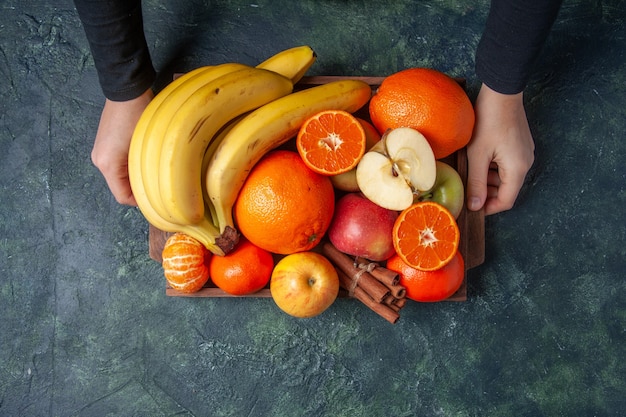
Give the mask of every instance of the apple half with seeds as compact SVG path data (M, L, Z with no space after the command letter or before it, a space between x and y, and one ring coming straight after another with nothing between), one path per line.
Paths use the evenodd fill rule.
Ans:
M380 206L388 209L400 211L406 209L414 202L416 195L431 189L435 183L436 177L436 160L432 149L425 137L417 130L406 126L388 130L377 144L364 154L356 169L356 179L361 192L369 199Z

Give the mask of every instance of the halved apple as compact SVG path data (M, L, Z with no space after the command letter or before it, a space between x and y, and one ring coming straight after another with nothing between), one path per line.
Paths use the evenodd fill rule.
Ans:
M400 211L405 209L413 203L416 194L429 190L433 187L436 177L436 162L433 151L425 137L417 130L407 127L401 127L387 131L376 145L364 154L356 169L356 179L360 190L369 199L380 206L388 209Z

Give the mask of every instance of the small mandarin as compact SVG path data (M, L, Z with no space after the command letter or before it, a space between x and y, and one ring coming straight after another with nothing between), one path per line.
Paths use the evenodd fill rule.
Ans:
M174 289L184 293L191 293L199 291L205 284L208 280L209 276L208 264L212 256L211 252L206 249L202 244L193 238L183 233L175 233L168 238L164 246L162 253L162 265L165 277L170 286Z
M245 295L254 293L265 287L269 282L274 265L273 255L269 252L258 247L245 239L242 239L233 250L224 256L213 256L210 261L209 266L209 276L213 283L219 288L232 295Z
M422 302L433 302L445 300L454 294L461 286L465 277L464 262L461 252L457 251L451 261L441 268L433 271L422 271L414 268L405 263L398 255L395 255L387 261L387 268L398 273L400 278L399 285L403 286L406 290L406 297L412 300Z
M306 120L299 130L296 140L297 149L305 164L314 171L323 175L336 175L349 171L355 167L366 150L366 134L362 125L356 117L346 111L334 110L327 110L318 113Z
M452 260L459 247L460 235L459 227L453 215L441 204L431 201L417 202L401 212L394 224L393 233L393 242L396 252L403 261L414 268L425 271L432 271L442 267Z

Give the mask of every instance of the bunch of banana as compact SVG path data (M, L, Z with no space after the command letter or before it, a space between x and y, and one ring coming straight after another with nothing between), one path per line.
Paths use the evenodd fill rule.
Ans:
M292 92L294 83L298 81L317 58L309 46L286 49L255 67L251 67L236 63L230 63L199 68L178 78L159 93L146 108L137 125L131 140L128 165L131 186L139 207L145 217L154 226L167 232L183 232L197 239L216 255L224 255L236 244L237 234L234 229L228 230L218 228L213 219L216 214L210 201L204 197L202 172L203 157L213 138L231 120Z

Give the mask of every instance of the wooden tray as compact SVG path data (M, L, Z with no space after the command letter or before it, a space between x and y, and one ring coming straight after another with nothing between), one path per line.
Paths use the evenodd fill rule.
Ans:
M485 258L485 244L484 211L471 212L464 207L457 220L461 233L460 250L465 262L466 278L459 290L445 301L465 301L467 297L467 271L483 263ZM185 294L173 289L166 284L166 295L171 296L198 297L271 297L269 286L253 294L242 296L233 296L219 289L210 280L200 291L190 294ZM304 77L297 85L297 90L342 79L360 79L371 85L375 90L385 77L352 77L330 76ZM160 263L163 261L161 255L165 242L170 234L149 225L149 254L152 259ZM444 160L457 169L466 187L467 180L467 159L465 149L462 149ZM365 119L369 120L366 104L356 115ZM347 293L342 291L339 297L347 297ZM457 80L463 85L464 80Z

